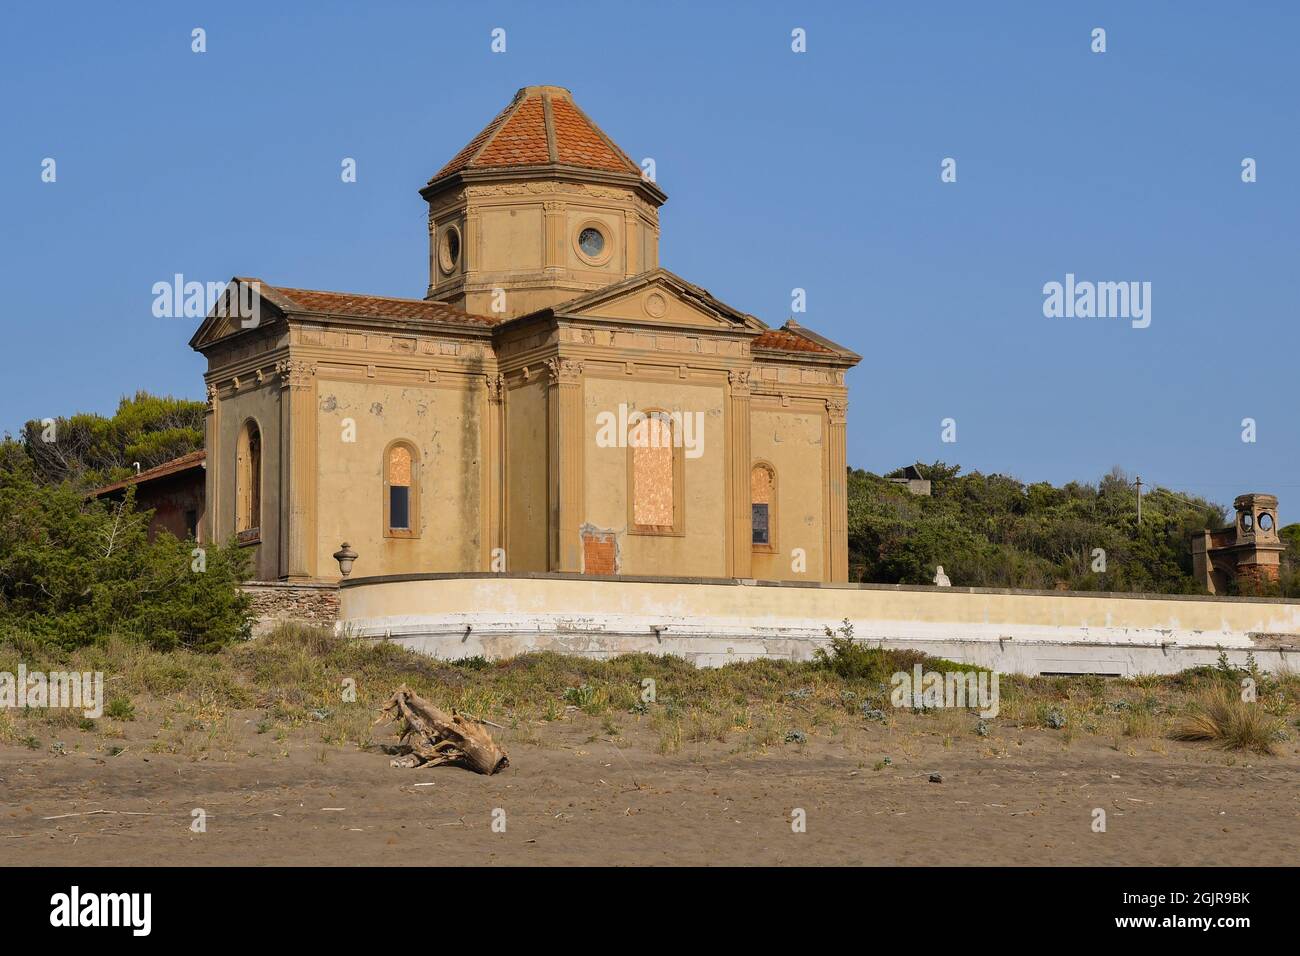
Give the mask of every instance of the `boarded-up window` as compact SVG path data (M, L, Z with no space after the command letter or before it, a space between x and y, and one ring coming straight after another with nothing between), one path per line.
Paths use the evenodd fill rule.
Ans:
M395 443L388 448L385 459L385 531L388 536L414 536L418 525L417 505L418 501L417 464L412 445L402 442Z
M630 429L629 444L632 448L632 465L633 521L638 528L672 530L675 524L675 475L672 424L666 417L658 417L653 413Z
M760 464L753 467L751 474L752 543L756 545L769 546L773 544L773 522L775 511L775 471L767 464Z

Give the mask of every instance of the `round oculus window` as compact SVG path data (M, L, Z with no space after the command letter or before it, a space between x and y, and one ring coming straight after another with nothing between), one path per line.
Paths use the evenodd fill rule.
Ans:
M1259 528L1266 532L1271 530L1273 526L1273 519L1270 513L1264 512L1259 515L1258 524Z
M1241 518L1241 526L1246 531L1251 531L1254 523L1252 515L1248 513L1244 513Z
M598 259L602 254L605 248L605 238L598 228L586 227L579 233L578 242L580 250L588 257L592 259Z
M451 273L458 264L460 252L460 235L455 226L450 226L443 232L439 248L439 264L444 273Z

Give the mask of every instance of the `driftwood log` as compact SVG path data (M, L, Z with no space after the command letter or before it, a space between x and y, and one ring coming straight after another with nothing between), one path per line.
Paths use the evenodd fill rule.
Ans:
M390 752L402 755L390 762L392 766L405 768L454 764L468 767L480 773L491 775L508 766L508 757L481 724L456 713L449 715L428 702L403 684L386 703L376 724L386 720L401 721L399 745Z

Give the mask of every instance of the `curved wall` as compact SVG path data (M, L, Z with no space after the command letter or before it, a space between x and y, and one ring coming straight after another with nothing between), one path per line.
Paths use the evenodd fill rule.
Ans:
M1221 647L1238 663L1251 651L1261 667L1272 670L1300 665L1300 602L1253 599L846 584L800 584L712 579L627 578L540 574L397 575L344 581L340 591L340 628L360 637L395 640L427 654L448 659L479 655L498 659L540 649L602 657L631 652L679 654L704 667L760 657L806 660L827 641L826 629L851 620L855 637L890 647L905 647L1010 673L1169 673L1216 660Z

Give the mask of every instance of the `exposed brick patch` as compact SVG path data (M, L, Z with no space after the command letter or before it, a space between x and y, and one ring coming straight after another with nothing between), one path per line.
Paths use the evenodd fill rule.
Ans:
M583 573L594 575L613 575L619 573L619 560L616 537L614 532L585 524L580 530L583 546Z
M337 585L321 584L296 584L281 582L248 582L241 589L252 597L253 631L254 637L266 633L282 622L297 623L331 628L339 618L339 593Z

